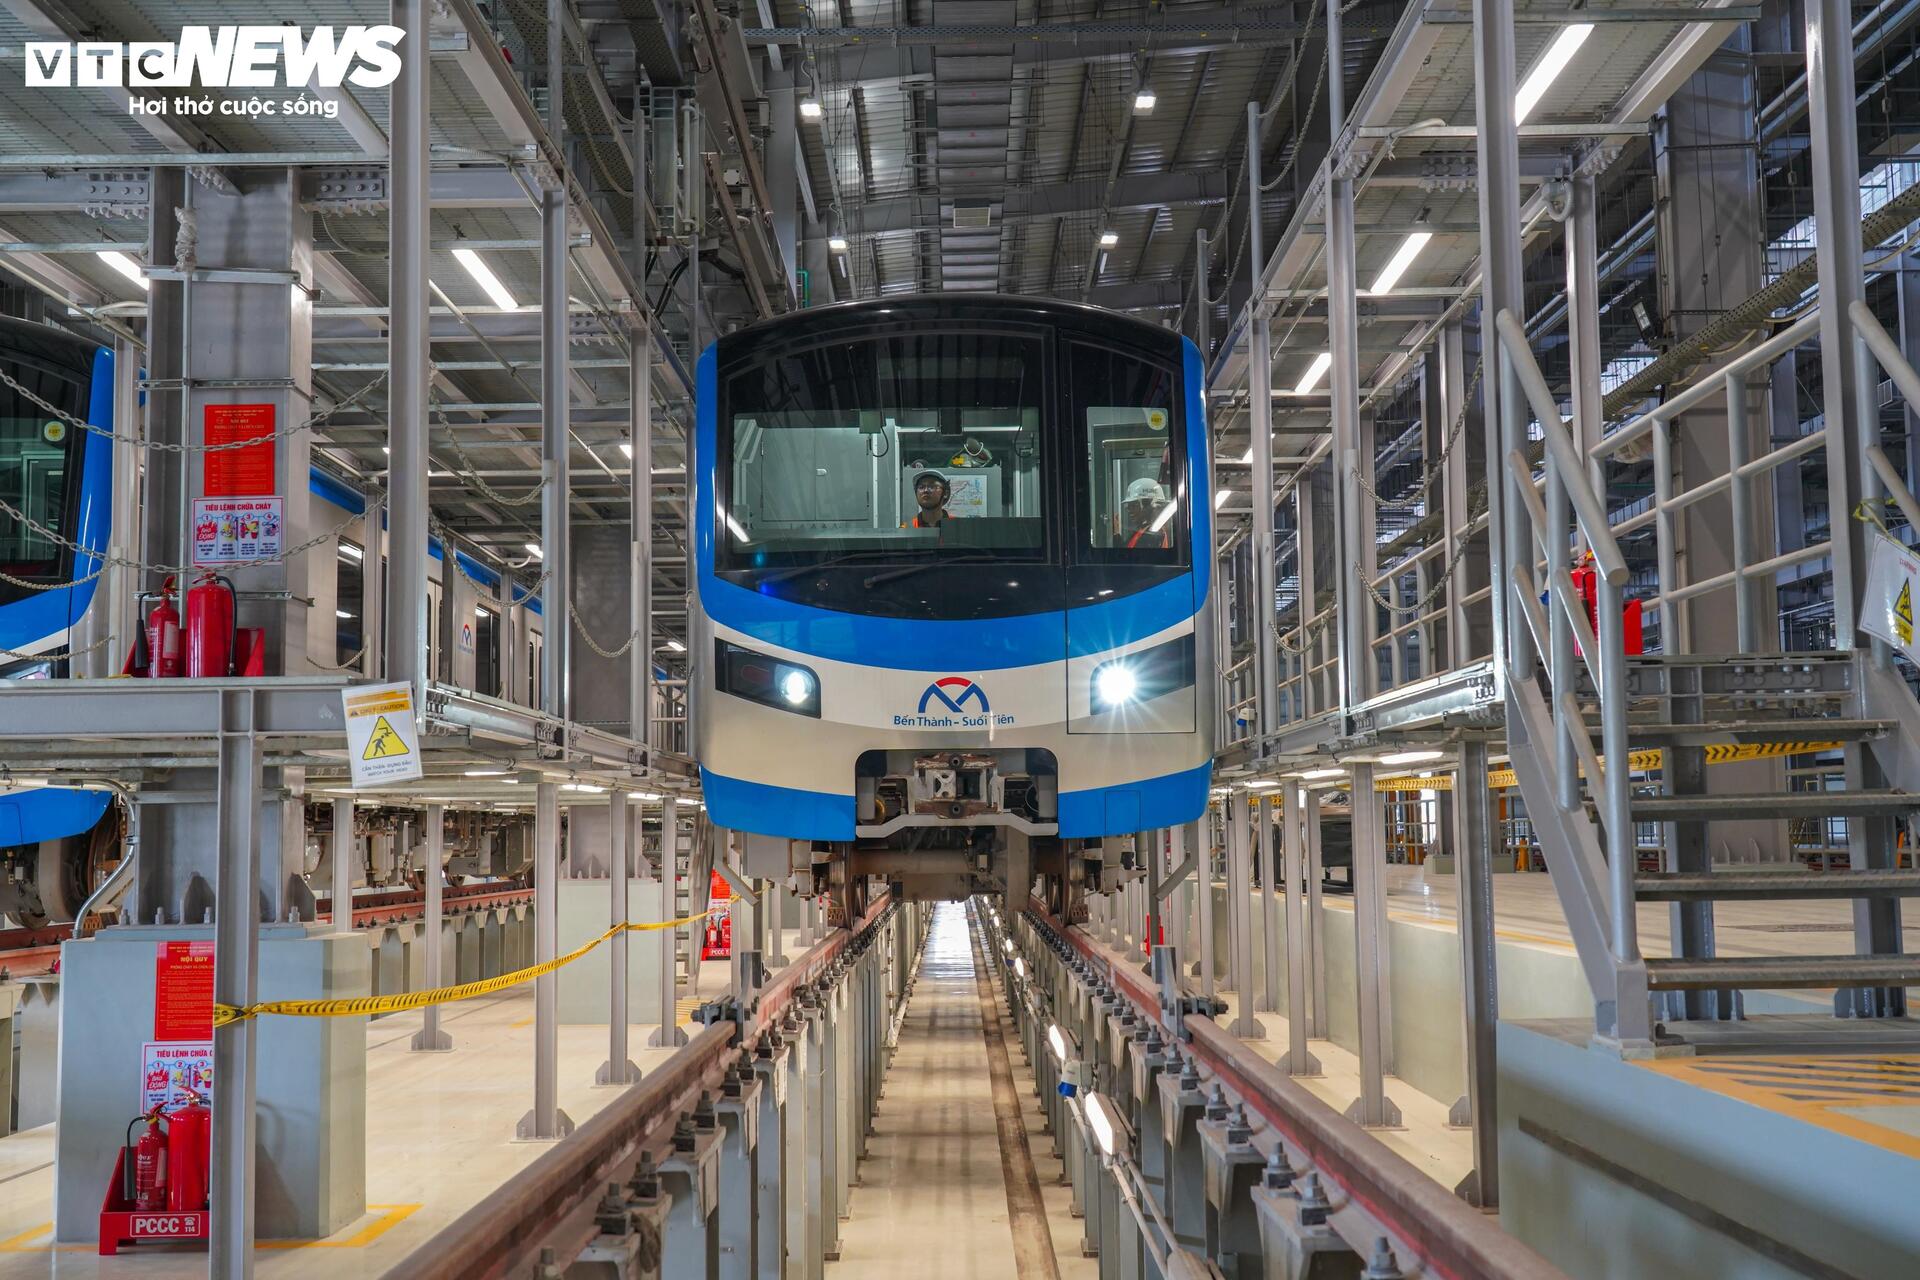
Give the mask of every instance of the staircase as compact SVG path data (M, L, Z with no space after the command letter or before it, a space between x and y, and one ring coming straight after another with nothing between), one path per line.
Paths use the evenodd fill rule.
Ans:
M1780 1046L1810 1035L1805 1017L1751 1020L1728 1038L1728 1025L1746 1019L1746 991L1830 989L1836 1018L1900 1020L1853 1026L1866 1033L1905 1027L1907 985L1920 985L1920 956L1901 952L1900 899L1920 895L1920 872L1898 866L1898 822L1920 812L1920 708L1878 642L1847 650L1774 654L1625 654L1619 619L1627 567L1587 470L1511 315L1500 316L1501 344L1526 398L1508 414L1537 417L1546 436L1544 484L1517 448L1506 456L1514 507L1505 534L1509 659L1505 690L1511 763L1595 997L1597 1034L1632 1054L1675 1041L1730 1038ZM1713 908L1717 902L1836 901L1854 904L1849 941L1819 956L1721 956L1716 949ZM1709 755L1725 744L1837 743L1844 761L1845 790L1750 794L1707 793ZM1724 823L1798 819L1845 820L1847 868L1817 873L1794 863L1753 864L1714 858ZM1636 905L1669 903L1673 954L1647 957L1640 952ZM1575 533L1592 551L1598 577L1597 634L1568 575ZM1659 790L1633 785L1626 760L1643 747L1662 750ZM1663 828L1658 866L1643 869L1634 826L1650 822Z

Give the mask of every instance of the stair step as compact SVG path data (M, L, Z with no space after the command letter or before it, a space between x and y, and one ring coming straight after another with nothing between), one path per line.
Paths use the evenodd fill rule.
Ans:
M1702 795L1669 795L1634 797L1631 802L1631 817L1636 821L1660 822L1819 817L1849 818L1898 815L1920 808L1920 794L1896 790L1866 790L1847 792L1814 792Z
M1671 990L1724 988L1763 989L1920 985L1920 955L1826 955L1820 956L1719 957L1713 958L1650 958L1645 961L1650 990Z
M1743 744L1843 741L1880 737L1892 730L1892 722L1872 719L1794 718L1787 719L1699 723L1646 722L1630 723L1628 729L1629 741L1635 745L1709 746L1728 743Z
M1795 870L1767 871L1733 869L1715 872L1642 874L1636 881L1636 897L1642 901L1853 899L1874 896L1920 896L1920 870L1892 870L1811 872Z

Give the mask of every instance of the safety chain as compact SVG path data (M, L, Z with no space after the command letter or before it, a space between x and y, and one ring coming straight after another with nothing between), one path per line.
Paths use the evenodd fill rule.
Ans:
M448 554L443 557L443 563L452 563L457 573L478 591L489 594L496 586L477 579L459 563L459 557L453 554L454 532L437 516L429 510L428 521L430 529L441 541ZM548 579L552 569L548 567L530 584L523 585L506 575L502 574L502 583L509 589L504 601L510 606L519 602L513 599L512 591L519 589L521 602L537 594Z
M510 495L497 490L481 477L477 468L462 446L456 433L441 404L436 401L430 405L433 416L446 431L446 435L461 465L456 468L456 473L492 502L504 506L513 507L527 505L539 498L548 485L548 478L544 475L532 488L515 495Z
M1301 633L1301 640L1297 647L1287 641L1277 622L1270 618L1269 625L1273 632L1276 643L1280 650L1296 657L1307 655L1314 642L1328 624L1328 620L1324 618L1298 629Z
M1429 591L1413 603L1405 606L1396 605L1383 595L1367 577L1358 562L1353 563L1354 573L1375 603L1392 614L1404 616L1418 613L1440 595L1471 544L1471 538L1462 537L1452 557ZM1396 569L1394 576L1406 571Z
M156 574L187 575L211 569L232 570L264 566L288 562L296 555L336 538L361 517L354 513L332 527L284 550L280 555L211 565L180 566L148 563L129 559L83 546L35 520L0 497L0 512L57 545L80 556L95 558L105 565L113 565Z
M611 651L599 643L586 627L576 606L569 601L570 616L576 631L592 651L603 658L611 660L623 657L633 648L638 636L637 631L631 632L624 643Z
M386 380L387 374L383 372L366 385L323 411L312 415L300 422L275 431L215 445L151 441L137 435L123 434L91 423L65 410L59 409L20 383L0 368L0 385L4 385L46 413L81 431L117 442L164 453L209 454L235 450L291 437L323 424L336 414L357 404Z
M48 592L62 590L86 585L99 579L104 572L104 565L84 577L65 582L53 583L38 582L13 576L0 570L0 582L23 590L37 592Z
M1261 184L1262 192L1271 191L1287 178L1295 167L1303 149L1303 133L1313 120L1328 79L1330 58L1323 57L1306 110L1294 128L1294 145L1286 161L1273 178Z
M0 658L26 660L44 659L51 662L66 661L89 654L111 644L114 638L110 636L105 636L91 644L78 649L70 649L62 653L29 653L0 647Z
M1484 355L1476 364L1445 442L1438 456L1424 471L1410 497L1390 498L1382 496L1357 465L1352 468L1352 474L1360 486L1377 505L1398 508L1408 508L1421 505L1436 480L1440 477L1451 454L1462 436L1470 405L1484 373Z
M308 655L306 659L310 665L320 670L341 672L346 671L357 671L361 660L367 652L365 644L343 663L333 664L321 662Z

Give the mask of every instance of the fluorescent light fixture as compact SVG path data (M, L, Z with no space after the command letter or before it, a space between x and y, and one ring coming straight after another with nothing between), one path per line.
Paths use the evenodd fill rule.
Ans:
M342 542L337 544L337 554L341 557L358 561L363 559L364 553L361 548L351 543Z
M1134 101L1134 111L1138 114L1148 114L1152 112L1157 104L1157 96L1151 88L1143 88L1137 92Z
M543 560L544 556L543 551L540 545L536 543L529 542L524 545L527 552L535 559Z
M1020 979L1024 980L1026 976L1026 968L1022 957L1016 956L1013 962L1013 966L1016 974Z
M1369 292L1374 295L1384 295L1390 293L1401 277L1432 238L1432 233L1423 231L1409 233L1376 278Z
M1306 373L1295 386L1295 394L1307 394L1311 392L1331 366L1332 357L1330 352L1321 352L1315 356L1313 361Z
M1103 231L1099 237L1099 245L1103 248L1111 248L1119 244L1119 236L1116 231Z
M1233 495L1233 491L1223 488L1217 493L1214 505L1216 510L1222 509Z
M686 652L686 646L681 642L669 639L665 643L664 647L670 651L678 653L682 653Z
M505 311L518 311L519 305L502 283L476 251L456 246L451 252L496 306Z
M849 242L843 236L833 236L828 238L828 247L831 253L844 254L849 251Z
M628 799L646 802L657 802L663 799L662 794L642 791L629 791Z
M586 793L603 793L608 789L598 785L583 783L565 783L560 786L559 790Z
M1277 788L1281 785L1279 781L1274 779L1257 779L1246 782L1247 790L1265 790Z
M1102 1153L1108 1157L1114 1156L1121 1145L1121 1136L1125 1131L1125 1123L1112 1102L1099 1092L1089 1092L1085 1098L1084 1113L1088 1127Z
M1326 767L1301 772L1297 776L1303 780L1319 780L1345 776L1347 770L1342 767Z
M1058 1024L1054 1023L1049 1025L1048 1034L1048 1043L1057 1061L1065 1063L1069 1056L1067 1037Z
M96 256L103 262L136 284L143 290L150 289L149 283L140 264L127 254L118 250L98 251Z
M1562 28L1529 71L1517 92L1515 102L1515 124L1524 122L1555 80L1567 67L1578 50L1595 29L1592 23L1574 23Z
M1382 755L1378 759L1378 763L1390 765L1405 765L1444 758L1445 752L1437 749L1426 750L1413 750Z
M799 115L804 119L814 121L821 119L824 111L822 103L815 99L810 98L801 100L798 106Z
M1176 509L1176 504L1169 503L1164 506L1149 527L1149 532L1159 533L1170 520Z
M627 459L631 460L633 456L633 450L631 444L625 442L621 442L619 447Z
M353 616L350 612L336 608L336 615L338 619L349 619Z
M507 776L509 771L505 769L483 769L470 769L463 771L463 776L471 778L480 778L503 777Z

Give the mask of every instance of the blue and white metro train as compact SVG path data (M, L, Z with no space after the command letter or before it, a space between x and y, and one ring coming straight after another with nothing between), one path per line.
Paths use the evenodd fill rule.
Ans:
M0 499L29 518L21 521L0 508L0 681L69 675L67 653L83 620L104 605L103 577L96 576L111 535L114 450L106 435L76 430L0 383ZM43 788L0 791L0 913L30 927L70 918L120 851L122 817L106 791ZM456 550L462 573L448 583L441 544L433 539L430 547L429 642L431 670L480 693L538 706L542 630L538 597L508 596L501 574ZM0 317L0 369L61 411L103 428L114 428L114 355L109 349L44 325ZM318 547L308 589L319 617L333 616L335 652L321 657L344 663L361 647L362 567L370 540L364 525L350 522L366 508L360 493L315 469L309 480L309 519L320 528L348 525L330 550ZM84 549L76 552L45 535L49 529ZM442 606L450 601L462 607L456 617Z
M911 897L948 898L995 889L1023 898L1037 875L1053 907L1070 911L1134 833L1195 820L1206 807L1213 750L1210 461L1199 351L1174 332L1098 310L1049 300L945 294L806 310L721 337L698 361L694 512L697 584L692 626L694 743L710 819L743 835L750 875L811 871L841 916L859 910L872 875Z

